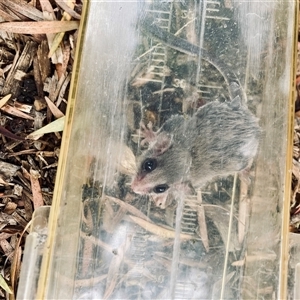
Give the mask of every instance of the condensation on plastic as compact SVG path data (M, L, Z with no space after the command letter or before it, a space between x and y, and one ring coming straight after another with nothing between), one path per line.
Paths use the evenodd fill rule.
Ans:
M290 159L291 149L288 145L291 140L291 85L293 73L296 6L294 2L260 1L152 1L88 1L87 20L80 49L80 60L75 71L70 101L69 112L56 187L56 197L51 212L47 248L44 253L38 287L37 298L54 299L254 299L285 298L294 291L292 269L288 290L287 285L288 190ZM252 180L245 188L236 176L214 181L202 190L202 197L181 199L163 209L156 207L150 198L136 196L130 190L130 169L134 165L133 154L138 153L135 132L142 117L149 115L160 123L184 108L176 103L165 109L166 100L161 95L167 79L172 80L177 91L186 93L186 86L196 88L198 97L206 101L217 100L230 100L229 86L217 69L219 61L225 74L234 72L246 94L248 107L259 118L263 133L251 173ZM196 57L173 49L168 41L157 40L142 21L147 19L156 20L163 30L176 34L203 49L218 59L216 65L203 57ZM203 234L203 221L206 225L208 241ZM181 239L179 232L194 237ZM152 99L158 99L157 114ZM145 79L149 83L145 89Z

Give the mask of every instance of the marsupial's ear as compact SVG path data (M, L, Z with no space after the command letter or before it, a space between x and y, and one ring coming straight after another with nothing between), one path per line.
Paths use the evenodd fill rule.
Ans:
M153 145L153 152L154 156L158 156L163 154L165 152L171 147L173 139L173 135L163 132L159 134L158 134L156 138L156 142Z
M237 97L241 98L239 100L241 106L247 105L246 104L247 100L247 96L241 85L238 81L233 81L229 86L229 90L231 101L232 103Z
M236 96L230 103L229 101L229 105L231 108L236 110L241 108L242 104L240 96Z

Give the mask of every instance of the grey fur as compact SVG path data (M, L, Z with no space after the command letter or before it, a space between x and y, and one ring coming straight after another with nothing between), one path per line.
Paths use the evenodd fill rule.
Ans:
M261 131L257 118L250 112L246 106L242 104L239 97L237 97L230 102L223 103L216 101L207 104L197 110L193 117L185 118L182 116L175 116L169 119L158 131L154 140L138 160L138 171L132 186L133 190L139 193L152 193L155 186L163 184L167 184L172 189L181 185L179 184L190 182L194 188L198 188L202 186L207 182L218 176L223 176L239 172L247 167L256 154L259 142ZM155 158L157 161L157 168L149 173L143 174L142 165L146 158ZM169 140L169 144L165 143Z

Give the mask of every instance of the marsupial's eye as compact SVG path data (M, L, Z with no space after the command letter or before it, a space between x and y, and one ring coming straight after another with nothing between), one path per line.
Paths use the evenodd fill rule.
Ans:
M156 169L157 165L157 160L152 158L149 158L145 160L142 165L142 170L149 173L150 172L151 172Z
M158 193L163 193L170 187L166 184L163 184L159 185L153 188L155 189L153 189L154 193L160 194Z

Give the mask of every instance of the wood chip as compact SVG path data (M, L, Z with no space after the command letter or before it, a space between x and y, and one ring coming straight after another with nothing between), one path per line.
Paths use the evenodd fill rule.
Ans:
M49 47L47 41L43 40L39 46L38 45L37 56L38 66L40 71L42 83L44 83L47 77L50 76L51 72L51 68L50 61L48 57Z
M18 95L19 94L20 84L19 80L15 79L15 75L17 71L22 71L26 73L30 67L32 63L34 55L36 54L37 49L37 45L36 43L32 41L28 41L25 46L20 57L16 56L17 63L15 64L13 68L10 72L7 78L1 94L4 95L10 94L10 93L14 96Z
M3 212L7 214L11 214L16 210L17 206L17 204L13 202L8 202L5 207L3 211Z
M14 249L13 248L7 240L0 240L0 246L2 249L4 253L8 258L11 262L13 258L11 254L12 254Z
M35 211L38 207L45 205L44 204L44 203L40 185L39 180L40 176L39 172L32 169L30 170L31 188L32 186L33 201Z
M6 180L10 180L14 175L15 177L16 171L20 169L20 166L14 165L10 163L5 162L0 160L0 172L3 177Z

